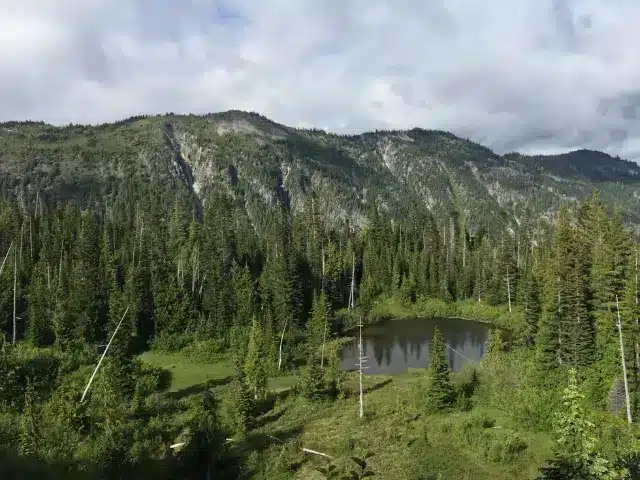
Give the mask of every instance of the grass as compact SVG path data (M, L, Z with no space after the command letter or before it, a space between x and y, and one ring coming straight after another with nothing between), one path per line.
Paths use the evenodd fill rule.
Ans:
M295 375L270 379L271 397L257 406L254 425L243 438L235 434L230 420L234 402L228 382L232 369L227 363L198 363L180 356L147 352L141 356L147 362L172 371L173 381L168 396L183 399L213 387L220 402L220 418L226 433L229 452L243 468L239 479L324 479L315 468L329 464L327 458L303 452L304 448L330 455L333 464L344 470L355 467L351 457L361 457L368 452L376 453L368 462L376 478L399 480L426 479L534 479L545 461L553 458L553 417L560 407L559 398L562 387L541 390L531 378L534 367L530 352L520 348L452 375L458 392L477 372L477 387L465 409L457 407L447 412L429 415L424 409L424 397L429 388L425 369L413 369L401 375L365 375L365 418L359 418L358 378L355 372L346 373L341 396L335 401L312 402L288 390L299 380ZM621 445L629 443L631 432L621 420L601 432L600 438L609 438L614 431Z
M204 389L224 384L229 381L233 373L233 368L231 364L226 362L204 363L193 360L180 354L171 354L148 351L139 356L145 363L165 369L171 373L171 381L169 392L195 393ZM269 389L276 393L288 390L296 384L298 376L292 375L277 377L269 379Z
M373 375L365 377L365 419L359 419L357 394L334 402L314 403L298 398L290 398L276 402L275 408L258 421L263 425L252 434L272 439L256 462L255 478L277 478L322 479L315 467L327 464L326 460L316 455L304 456L302 447L322 452L334 458L333 462L340 467L355 466L349 456L361 456L370 450L376 455L369 461L376 478L396 480L426 478L484 479L534 478L538 468L546 458L551 458L550 439L543 434L518 430L506 415L480 405L467 412L458 411L433 415L424 414L422 408L425 372L416 370L401 375ZM346 383L348 390L356 392L356 375L350 374Z
M233 372L232 366L225 363L197 363L177 354L166 354L149 351L142 354L140 357L145 363L168 370L171 374L171 383L169 391L174 392L181 391L211 382L222 381L230 377Z

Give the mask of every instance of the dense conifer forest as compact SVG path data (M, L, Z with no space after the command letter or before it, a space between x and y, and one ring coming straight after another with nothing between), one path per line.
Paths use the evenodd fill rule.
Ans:
M243 199L222 188L210 188L201 200L158 184L132 187L125 183L113 196L61 200L48 195L4 195L0 209L0 308L3 324L0 339L0 466L4 478L314 478L494 478L640 478L640 362L639 245L614 204L604 204L597 189L584 201L569 201L550 219L531 214L514 221L503 212L492 223L472 222L462 208L435 213L426 208L408 208L398 215L374 201L366 204L366 223L356 226L347 218L336 218L310 190L294 211L284 189L258 217L251 217ZM413 316L459 316L492 323L486 358L456 374L451 373L442 339L437 330L430 347L430 368L358 387L359 375L339 369L340 350L359 324ZM205 364L206 379L175 387L184 358L188 376ZM364 415L357 413L361 395Z

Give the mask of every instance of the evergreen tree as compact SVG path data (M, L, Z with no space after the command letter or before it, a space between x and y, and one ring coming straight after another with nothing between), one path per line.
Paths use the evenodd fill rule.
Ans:
M325 381L329 394L332 398L336 398L342 390L342 386L345 374L340 365L340 355L342 344L340 340L333 340L326 345L325 360L326 358Z
M314 296L313 307L310 322L309 320L307 340L309 351L314 354L318 353L324 343L327 341L330 334L329 315L329 305L324 290L322 290L318 296Z
M99 271L96 267L99 263L99 234L91 210L80 218L79 230L76 242L72 245L73 267L69 289L69 306L77 324L78 331L89 342L97 341L101 337L100 333L102 325L100 325L102 309L99 287L100 282Z
M524 281L523 290L524 309L523 322L522 340L525 345L532 345L538 332L538 325L540 320L541 308L538 282L534 273L530 270L527 274Z
M559 280L554 267L554 256L549 256L546 261L546 267L543 271L543 293L542 310L540 318L538 331L535 338L536 350L536 368L538 372L539 379L545 381L549 380L549 373L555 370L558 366L559 332L559 316L558 314L560 306L559 299Z
M500 359L502 354L504 350L504 345L502 333L499 329L495 328L489 329L487 344L487 351L486 358L488 362L493 363Z
M52 292L48 289L46 267L44 258L40 258L36 264L32 272L32 276L28 292L29 318L27 335L31 342L38 347L44 347L53 344L53 297Z
M162 279L158 278L154 291L153 299L154 307L155 328L156 334L176 334L185 332L192 322L195 315L192 309L191 301L188 294L180 284L179 280L175 274L171 274L166 270L162 269L167 276Z
M63 349L68 349L77 344L78 338L78 326L75 321L70 305L69 298L69 281L67 265L65 261L61 261L59 269L58 283L55 295L55 305L53 313L53 328L55 336L55 344Z
M433 412L445 409L453 405L454 399L454 391L451 379L451 374L445 351L445 346L444 339L436 326L433 335L432 340L429 346L429 386L426 395L426 407L428 411Z
M248 349L244 369L247 381L255 400L261 400L265 398L267 390L267 385L268 381L265 360L264 337L263 331L259 322L254 317L250 333Z
M253 280L250 272L248 266L241 267L235 263L232 271L232 275L234 290L234 327L250 327L253 313L254 294L253 287Z
M130 273L126 283L122 286L122 267L114 269L116 274L113 279L109 302L109 326L108 335L110 339L120 325L110 347L108 354L109 359L104 367L107 380L107 389L111 392L116 392L120 396L129 399L133 396L135 380L135 363L134 359L136 327L136 300L133 296L135 290L133 283L133 272Z
M280 368L280 354L282 354L282 363L286 363L288 352L293 324L292 307L292 292L291 283L285 259L284 246L276 243L269 256L259 281L260 288L261 302L268 311L269 317L273 324L268 328L266 333L271 341L267 348L272 348L271 345L278 344L278 358L276 365ZM280 351L280 343L282 343L282 351Z
M243 370L239 364L236 367L232 387L232 418L236 432L242 437L246 434L252 423L253 398L247 384L247 380Z
M25 389L24 400L24 405L22 413L20 417L20 429L18 449L21 455L26 456L36 456L38 453L38 444L41 437L40 430L40 416L37 407L34 388L29 380Z
M543 469L540 479L556 479L597 480L621 478L620 473L615 471L606 459L598 453L595 425L587 419L581 405L583 396L578 387L576 377L576 370L570 369L569 386L565 389L563 397L564 410L557 415L557 437L556 450L557 460L549 467Z
M638 273L635 263L628 270L628 276L622 298L620 300L620 305L624 345L625 360L629 374L629 383L632 394L632 402L634 407L634 411L640 408L640 309L638 285Z
M308 357L307 366L302 370L301 387L301 392L306 397L313 400L318 400L322 398L326 395L326 387L323 373L320 367L320 356L315 353L311 353Z

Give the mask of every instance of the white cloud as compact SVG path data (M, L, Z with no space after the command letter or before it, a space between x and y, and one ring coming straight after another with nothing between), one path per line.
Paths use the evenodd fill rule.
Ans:
M201 113L237 108L257 111L288 125L313 125L347 133L377 128L445 128L484 143L498 150L553 151L574 148L595 148L640 160L640 124L635 117L640 105L640 58L635 50L640 41L640 4L635 0L618 0L615 7L605 0L429 0L295 0L107 0L0 0L0 120L39 119L54 123L111 121L142 113L186 112Z

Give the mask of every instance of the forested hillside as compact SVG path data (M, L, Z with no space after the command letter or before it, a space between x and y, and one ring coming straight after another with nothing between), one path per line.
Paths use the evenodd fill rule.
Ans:
M4 335L0 337L0 466L6 478L321 478L356 468L353 479L368 473L385 478L638 478L640 394L638 244L628 224L634 224L638 166L593 151L562 155L553 160L515 155L503 157L445 132L381 132L350 137L289 129L255 115L232 112L215 116L139 118L109 126L56 128L36 123L0 125L0 145L3 197L0 214L0 304ZM339 370L340 334L359 323L409 316L464 316L491 322L494 328L485 361L459 374L451 374L439 336L433 337L430 368L409 377L388 378L363 392L366 415L359 419L357 376ZM183 358L195 365L216 365L223 374L174 388ZM109 349L85 397L88 382L107 344ZM304 451L310 442L330 459ZM169 366L151 360L170 357Z
M381 131L348 136L335 135L318 130L300 130L280 125L254 113L233 111L203 116L177 116L133 117L115 124L57 127L35 122L0 124L0 184L5 195L14 195L31 204L38 195L52 200L70 200L102 210L113 202L135 203L146 197L146 188L150 181L173 196L180 192L198 202L204 201L210 189L224 189L242 204L253 224L262 224L264 207L280 199L295 212L303 212L305 200L313 192L335 225L347 220L353 225L362 226L373 201L394 217L403 218L408 210L426 208L442 222L454 211L467 215L471 229L501 223L500 212L511 222L532 216L550 218L563 204L588 197L596 186L605 202L616 206L629 224L640 225L640 196L638 192L640 166L599 152L582 150L560 155L530 156L515 154L500 156L480 145L445 132L415 128L409 131Z

